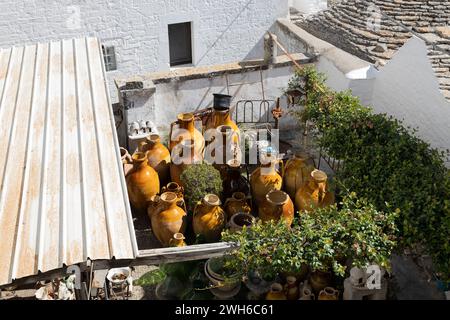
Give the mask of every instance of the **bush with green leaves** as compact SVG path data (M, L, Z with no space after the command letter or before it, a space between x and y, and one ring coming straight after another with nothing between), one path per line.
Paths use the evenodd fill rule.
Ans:
M344 167L338 172L337 180L344 190L353 191L373 204L378 210L387 211L391 207L400 211L397 221L400 231L402 245L413 246L417 244L424 244L429 254L433 256L435 264L442 277L448 279L450 275L450 177L444 161L445 153L436 150L416 136L416 131L403 125L400 121L383 114L374 114L371 109L361 105L360 101L349 92L335 92L325 86L325 76L316 72L314 68L307 68L297 73L291 82L292 84L301 83L307 88L303 109L297 109L294 113L300 121L310 120L315 124L319 132L318 139L320 145L330 156L344 161Z
M376 210L374 206L361 199L357 199L355 194L349 194L340 204L316 210L308 213L304 212L300 216L290 228L282 221L265 223L259 222L250 228L245 228L242 232L236 233L224 232L222 240L238 243L239 247L229 253L232 259L228 259L230 265L234 270L238 270L244 276L251 271L258 271L263 277L272 278L281 273L301 272L303 266L308 265L312 270L327 271L332 270L336 275L343 276L346 271L346 261L351 260L351 266L363 267L373 263L388 268L392 251L396 244L395 239L397 231L395 223L396 212L381 212Z
M196 164L188 167L181 175L181 181L184 187L184 193L187 207L190 212L194 209L196 204L203 199L206 194L214 194L220 197L222 193L222 182L220 172L211 165L207 164Z

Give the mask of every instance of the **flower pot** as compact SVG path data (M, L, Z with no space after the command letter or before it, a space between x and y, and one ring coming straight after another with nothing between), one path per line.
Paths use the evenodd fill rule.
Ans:
M241 212L236 214L232 216L229 222L229 228L232 233L241 232L244 227L248 228L252 226L255 222L256 221L254 217L250 214Z
M304 153L296 153L292 158L288 160L285 166L285 172L283 178L283 189L287 192L291 199L295 199L296 194L298 190L304 186L308 181L314 168L314 163L308 155Z
M146 141L142 142L139 146L139 152L147 152L148 161L149 165L157 171L160 181L161 185L166 185L170 180L170 164L171 158L169 150L161 143L159 135L153 134L146 138Z
M170 247L182 247L186 246L185 239L184 235L181 233L177 233L173 235L172 239L170 239L169 244Z
M156 171L152 167L148 165L148 160L146 154L138 152L133 155L133 169L128 174L126 178L128 192L130 201L132 205L136 210L143 211L147 209L148 204L152 199L152 197L159 193L160 189L159 177Z
M291 225L294 219L294 205L288 194L282 191L274 190L267 193L265 201L261 202L259 208L259 215L260 219L264 222L273 221L277 221L283 219L289 227Z
M193 140L194 142L195 153L199 155L203 156L204 149L205 145L205 140L201 132L195 128L195 116L191 113L178 114L178 118L176 124L177 128L171 131L170 141L169 146L169 150L171 151L184 140Z
M338 300L339 296L339 291L331 287L327 287L320 291L318 298L318 300Z
M228 221L230 220L232 216L238 213L246 213L251 214L252 209L251 208L247 201L247 198L245 194L241 192L237 192L233 193L232 197L227 199L225 203L224 208L226 214L227 220Z
M299 189L296 195L295 200L296 205L297 209L306 212L310 212L318 208L323 208L332 205L334 202L334 193L327 191L327 176L325 172L318 170L314 170L311 174L311 178L309 182Z
M234 193L238 192L243 193L246 197L250 192L249 181L241 173L241 165L240 161L236 160L231 160L227 162L226 172L225 170L222 186L223 184L223 195L225 199L231 198Z
M220 206L221 202L218 196L212 194L208 194L203 198L202 202L195 207L193 217L193 230L196 235L202 235L207 242L215 242L219 241L221 237L221 233L225 227L226 221L225 213Z
M151 216L151 220L152 230L156 238L160 241L163 246L169 246L175 234L180 233L184 234L186 227L186 223L187 215L185 211L177 205L178 198L175 193L167 192L161 195L158 207L153 213L149 213Z
M266 300L287 300L287 297L283 289L283 287L282 285L278 283L273 283L270 290L266 296Z
M309 282L311 286L314 293L318 295L325 287L329 287L332 283L333 278L331 272L325 272L317 270L317 271L312 272L309 279Z
M276 165L281 161L270 155L261 155L263 164L258 168L251 174L250 182L252 191L252 195L255 203L258 206L265 200L266 196L270 191L277 190L281 190L282 186L282 176L276 171Z
M178 185L183 186L181 179L182 174L189 166L197 164L201 164L203 159L201 155L196 152L195 144L194 140L190 139L191 140L183 140L177 147L172 150L172 161L170 165L170 173L172 181L178 184Z
M205 274L213 286L213 291L210 291L214 294L220 292L226 295L226 293L234 295L238 293L235 288L240 287L240 279L236 275L228 277L223 276L221 272L223 269L223 258L209 258L205 264L204 269Z

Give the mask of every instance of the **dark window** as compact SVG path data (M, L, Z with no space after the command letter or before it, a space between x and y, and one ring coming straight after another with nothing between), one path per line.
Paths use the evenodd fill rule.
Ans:
M103 56L104 56L105 68L106 71L110 71L117 70L116 58L115 51L115 47L111 46L102 46Z
M189 22L183 23L172 24L168 25L169 35L170 65L173 66L192 63L192 48L191 27L191 23Z

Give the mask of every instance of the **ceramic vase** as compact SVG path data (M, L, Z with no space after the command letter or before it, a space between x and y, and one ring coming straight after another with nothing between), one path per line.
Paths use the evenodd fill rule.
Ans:
M226 172L223 181L223 194L225 199L231 198L233 194L238 192L242 193L246 196L250 194L249 181L241 174L241 165L240 161L236 160L231 160L227 162Z
M153 134L146 138L146 140L139 145L139 152L146 152L148 157L148 162L151 167L155 169L158 174L160 181L161 185L166 185L170 180L170 166L171 156L169 150L161 143L159 135Z
M259 218L264 222L273 221L277 221L281 219L285 221L288 226L292 226L291 225L294 219L295 210L294 209L294 205L288 194L282 191L274 190L267 193L265 201L261 202L258 210L259 214Z
M195 116L191 113L183 113L178 115L176 125L171 131L170 136L169 150L171 151L184 140L188 139L194 141L195 153L199 155L203 156L204 149L205 145L205 140L202 133L196 129L195 124Z
M298 190L304 186L308 181L314 168L314 163L308 155L304 153L295 153L293 157L286 162L284 175L283 178L283 189L287 192L291 199L295 199L296 194Z
M229 229L232 233L241 232L244 227L249 228L254 224L256 220L255 219L251 214L241 212L236 214L232 216L228 224Z
M225 227L226 221L225 213L221 207L220 208L221 203L219 197L212 194L208 194L203 198L201 203L197 204L194 210L193 219L193 229L195 234L203 236L207 242L218 242L221 237L221 233Z
M186 223L187 215L185 211L177 205L178 198L175 193L167 192L160 196L160 199L156 210L149 212L151 222L152 230L156 238L160 241L163 246L169 246L175 234L179 233L184 234L186 227Z
M228 221L230 220L232 216L238 213L246 213L251 214L252 209L248 203L247 198L245 194L241 192L236 192L234 193L233 193L232 197L227 199L225 203L224 208L226 214L227 220Z
M278 283L273 283L270 290L266 296L266 300L287 300L287 297L283 289L283 287L282 285Z
M282 176L277 172L276 167L281 161L270 155L266 156L261 154L262 162L263 164L252 173L250 179L250 183L252 192L252 196L255 203L258 206L265 200L266 196L270 191L275 190L281 190L282 186Z
M299 289L297 284L297 280L295 277L289 276L286 279L286 283L285 287L286 295L288 300L298 300L299 298Z
M331 287L327 287L320 291L318 298L318 300L338 300L339 298L339 291Z
M131 171L133 167L132 162L132 158L127 149L121 147L120 149L121 159L123 167L124 175L127 176L130 171Z
M146 154L138 152L132 156L133 162L133 168L128 174L126 178L128 192L130 201L133 208L139 211L146 211L148 204L152 199L152 197L159 193L160 189L159 177L156 171L152 167L148 165L148 159Z
M185 239L184 235L181 233L175 233L172 238L171 240L170 238L169 245L171 247L182 247L186 246Z
M325 172L319 170L315 170L311 172L311 177L308 183L298 190L295 199L295 203L298 210L302 211L309 212L313 211L318 208L323 208L332 205L334 202L334 194L327 190L327 176Z
M191 140L183 140L177 147L172 150L172 161L170 165L170 173L172 181L177 183L178 185L183 186L181 179L182 174L189 166L202 163L202 156L196 152L194 140L190 139Z

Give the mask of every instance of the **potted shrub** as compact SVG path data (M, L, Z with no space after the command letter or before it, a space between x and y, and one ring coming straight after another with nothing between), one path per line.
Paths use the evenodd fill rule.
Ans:
M208 259L204 267L205 274L209 280L211 284L210 291L217 297L221 299L228 299L234 296L239 292L241 280L238 273L232 266L232 265L228 263L229 257L226 256L213 258Z
M193 212L196 204L203 199L204 196L208 194L213 194L221 196L222 192L222 182L220 172L211 165L205 164L197 164L188 167L181 175L181 180L184 187L184 191L187 208L189 212Z

